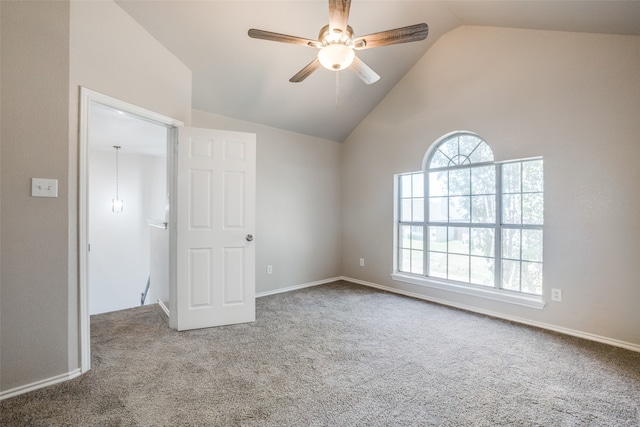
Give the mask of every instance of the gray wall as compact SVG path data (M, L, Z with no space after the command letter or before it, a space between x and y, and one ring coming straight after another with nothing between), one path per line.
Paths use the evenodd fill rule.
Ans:
M78 240L78 109L80 85L189 123L191 111L191 72L113 2L4 2L0 2L2 23L0 127L1 193L0 328L0 392L26 387L33 382L62 377L79 369ZM30 198L30 181L32 177L59 179L59 197L55 199Z
M613 340L640 345L640 262L640 228L636 226L640 215L640 146L638 142L640 102L640 37L586 34L463 26L443 36L344 143L342 161L342 230L343 276L416 293L441 302ZM440 137L454 130L474 131L487 140L498 160L544 156L545 173L544 298L548 305L541 311L393 281L389 276L392 271L393 215L393 174L419 170L427 148ZM550 288L562 288L563 302L550 302ZM360 256L367 260L364 268L357 266Z
M0 307L0 390L67 372L69 355L68 311L69 285L68 249L69 215L68 173L69 101L69 4L62 2L2 2L1 40L2 92L0 108L1 126L1 206ZM32 177L58 179L59 198L31 198L30 191Z
M290 132L194 110L192 114L193 126L200 127L257 133L256 198L256 292L261 293L333 278L340 275L340 227L341 217L340 194L340 160L341 144L335 142ZM266 275L266 265L273 265L273 275Z

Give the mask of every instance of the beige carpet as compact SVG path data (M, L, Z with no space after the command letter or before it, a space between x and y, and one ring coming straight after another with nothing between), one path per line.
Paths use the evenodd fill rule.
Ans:
M0 402L0 426L110 425L119 426L203 425L210 426L559 426L640 426L640 354L407 298L348 283L341 282L258 299L256 323L177 333L167 328L165 316L156 305L100 315L92 317L92 371L74 380Z

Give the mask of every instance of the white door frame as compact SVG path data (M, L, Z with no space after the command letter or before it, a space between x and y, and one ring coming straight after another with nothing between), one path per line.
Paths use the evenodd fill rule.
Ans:
M183 122L177 120L97 92L81 87L80 92L79 166L79 297L81 372L85 374L90 368L90 331L88 254L89 178L88 156L89 150L89 127L91 106L92 102L99 103L159 124L169 127L167 161L168 187L170 207L168 220L170 233L170 263L169 267L170 275L170 311L174 311L175 297L175 238L175 214L176 210L174 205L175 196L176 166L175 168L177 138L175 128L185 126Z

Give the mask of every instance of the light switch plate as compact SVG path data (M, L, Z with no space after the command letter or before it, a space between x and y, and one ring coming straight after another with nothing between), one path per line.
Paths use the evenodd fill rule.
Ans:
M31 197L50 197L54 198L58 197L58 179L52 179L32 178L31 193Z

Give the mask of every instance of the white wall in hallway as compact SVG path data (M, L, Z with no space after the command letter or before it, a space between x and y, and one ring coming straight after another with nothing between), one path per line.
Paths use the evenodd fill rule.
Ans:
M124 203L123 213L112 213L111 202L115 195L115 151L103 151L91 150L89 158L90 179L89 222L90 232L89 239L91 250L89 256L89 280L90 314L119 310L138 306L149 276L149 219L164 220L166 199L166 158L134 154L126 154L126 146L119 151L119 194ZM147 299L146 304L158 302Z

